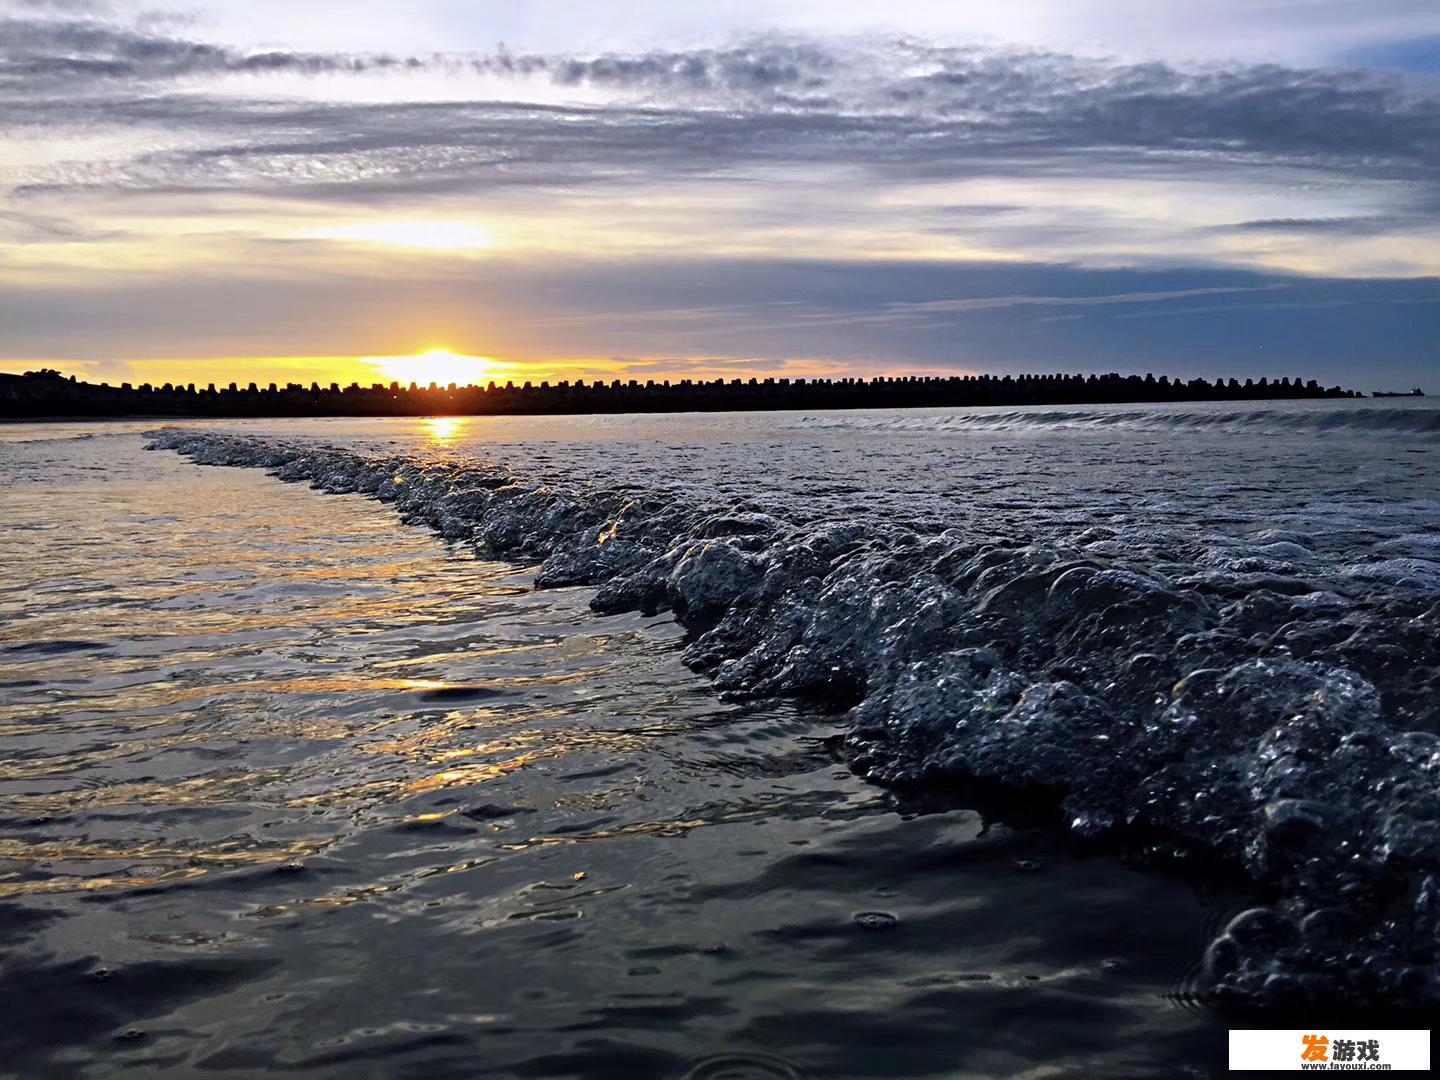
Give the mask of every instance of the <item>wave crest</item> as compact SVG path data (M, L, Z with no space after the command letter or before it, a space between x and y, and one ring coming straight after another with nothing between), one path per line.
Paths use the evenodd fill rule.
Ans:
M1125 430L1167 432L1213 432L1240 431L1256 434L1314 434L1364 432L1385 435L1440 435L1440 408L1372 408L1356 406L1320 409L1180 410L1019 410L906 414L830 413L799 417L790 423L797 428L896 432L1045 431L1062 430L1087 431Z

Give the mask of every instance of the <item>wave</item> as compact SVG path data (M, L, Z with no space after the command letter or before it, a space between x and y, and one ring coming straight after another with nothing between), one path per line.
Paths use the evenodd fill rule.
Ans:
M9 444L36 444L83 441L98 437L93 433L75 433L56 435L52 430L42 429L40 433L28 438L30 432L36 430L32 427L20 428L10 428L0 423L0 445Z
M1431 537L1411 537L1378 562L1323 557L1305 534L1271 531L1221 549L1211 535L1090 527L1044 543L1007 544L953 530L919 537L899 523L828 520L797 523L741 506L704 505L689 497L538 483L497 466L427 460L233 434L168 430L152 434L151 447L173 449L202 464L260 467L325 491L362 493L395 505L404 519L499 556L539 561L536 585L589 585L597 612L669 610L692 634L684 658L729 696L802 695L849 707L848 753L855 768L882 784L988 793L1052 806L1071 833L1086 841L1136 843L1179 860L1196 853L1242 870L1272 902L1238 915L1207 950L1203 983L1211 1000L1263 1005L1318 999L1436 1005L1440 1000L1440 718L1440 571Z
M1238 432L1281 435L1362 432L1384 435L1440 435L1440 408L1371 408L1357 406L1319 409L1186 410L1182 411L1137 410L1020 410L907 414L829 413L797 418L789 426L805 429L833 429L863 431L967 432L1072 430L1077 431Z

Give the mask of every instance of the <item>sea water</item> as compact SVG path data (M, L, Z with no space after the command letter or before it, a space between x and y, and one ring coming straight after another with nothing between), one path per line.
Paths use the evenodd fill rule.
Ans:
M1217 1065L1227 1013L1333 998L1426 1005L1435 988L1437 607L1440 597L1439 412L1416 401L1066 410L235 422L144 435L151 425L23 425L5 429L0 724L0 998L8 1008L0 1055L19 1075L596 1076L1203 1075Z

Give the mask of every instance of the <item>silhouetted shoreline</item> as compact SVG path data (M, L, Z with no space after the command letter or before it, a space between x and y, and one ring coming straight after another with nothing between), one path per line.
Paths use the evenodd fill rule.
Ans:
M1101 404L1110 403L1231 401L1306 398L1351 398L1364 396L1339 387L1323 388L1314 380L1172 380L1165 376L1050 375L800 379L779 378L718 380L550 382L477 386L376 384L367 387L311 384L225 386L92 384L44 370L20 375L0 374L0 418L19 419L154 417L275 417L586 414Z

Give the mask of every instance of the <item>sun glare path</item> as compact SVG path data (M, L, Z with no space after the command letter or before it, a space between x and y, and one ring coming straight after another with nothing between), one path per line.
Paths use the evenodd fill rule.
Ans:
M430 442L437 446L444 447L454 442L464 431L466 427L466 418L445 416L426 418L422 423L423 430Z

